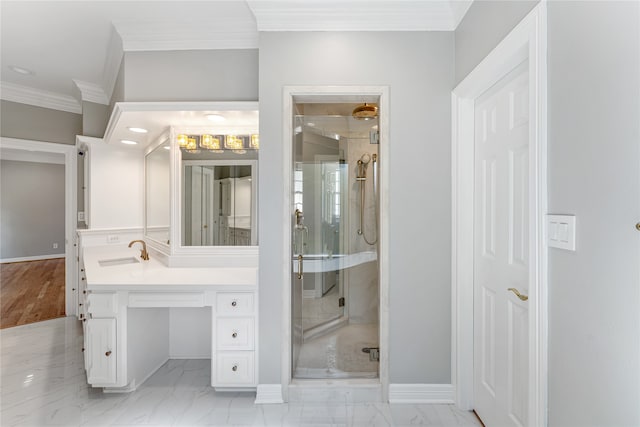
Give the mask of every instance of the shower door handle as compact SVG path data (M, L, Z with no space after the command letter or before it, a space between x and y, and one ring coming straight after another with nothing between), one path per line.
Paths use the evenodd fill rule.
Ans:
M303 255L299 254L297 258L298 260L298 272L297 277L300 281L302 279L303 275Z

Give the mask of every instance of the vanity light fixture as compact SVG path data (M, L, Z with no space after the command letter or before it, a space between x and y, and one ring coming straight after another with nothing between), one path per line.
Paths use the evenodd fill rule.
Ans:
M138 127L128 127L128 130L135 133L142 133L140 134L148 133L148 130L144 128Z
M177 140L178 145L183 148L187 146L188 140L188 139L187 135L183 134L178 134L176 138Z
M192 137L188 137L187 139L187 143L185 148L189 151L191 152L198 149L196 139Z
M211 135L207 134L205 134L200 136L200 146L207 149L212 150L220 150L221 148L221 143L219 138L216 138Z
M252 134L250 138L250 147L253 149L259 149L259 135L257 134Z
M244 146L242 138L240 138L234 135L226 135L225 138L225 148L233 150L241 150L245 147Z
M126 140L124 139L120 141L122 142L121 143L129 145L136 145L139 143L136 141L130 140Z
M218 123L226 121L226 118L223 116L219 114L207 114L206 116L208 120Z

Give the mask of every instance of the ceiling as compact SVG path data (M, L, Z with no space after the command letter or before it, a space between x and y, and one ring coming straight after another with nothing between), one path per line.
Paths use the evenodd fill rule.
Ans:
M284 0L272 1L268 0L134 1L11 1L3 0L0 4L0 74L2 99L81 113L81 100L108 104L123 52L159 50L258 48L258 31L454 31L473 0L346 0L338 1ZM32 72L26 75L16 72L10 67L19 67Z

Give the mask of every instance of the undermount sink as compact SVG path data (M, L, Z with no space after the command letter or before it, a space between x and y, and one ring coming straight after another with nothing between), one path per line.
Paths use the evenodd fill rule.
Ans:
M140 262L138 258L136 257L123 257L125 258L120 258L100 260L98 262L101 267L115 266L122 265L138 263Z

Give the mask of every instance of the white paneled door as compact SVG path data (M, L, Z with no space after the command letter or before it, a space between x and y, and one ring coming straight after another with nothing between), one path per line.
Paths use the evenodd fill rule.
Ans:
M528 424L528 303L526 299L529 288L529 217L529 112L527 63L515 69L475 101L474 265L474 409L486 426L520 426Z

